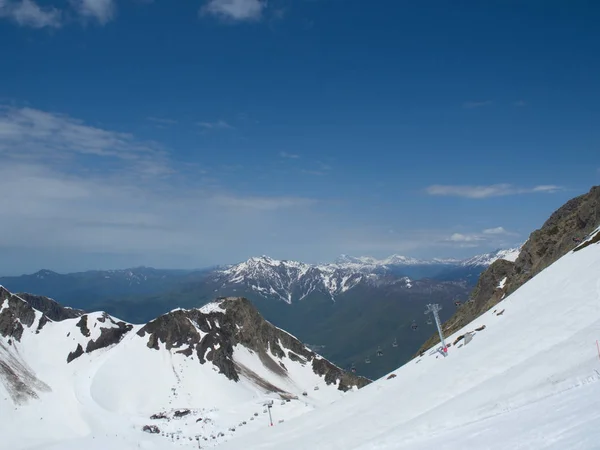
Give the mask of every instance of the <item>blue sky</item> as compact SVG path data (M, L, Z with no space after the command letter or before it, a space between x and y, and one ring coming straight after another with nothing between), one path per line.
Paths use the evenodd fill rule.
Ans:
M177 2L162 0L0 0L0 139L1 175L0 274L34 271L42 267L62 271L135 266L194 267L235 262L257 254L315 262L332 260L339 254L384 256L396 253L419 257L462 257L523 242L560 204L600 183L600 3L589 1L449 1L269 0L200 0Z

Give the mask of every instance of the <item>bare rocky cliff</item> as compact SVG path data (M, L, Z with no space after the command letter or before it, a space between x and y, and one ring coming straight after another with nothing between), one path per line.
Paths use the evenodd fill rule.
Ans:
M595 186L587 193L572 199L552 214L540 229L534 231L521 249L519 256L514 263L503 260L496 261L481 275L475 288L470 295L469 301L462 305L450 319L443 324L444 335L452 334L493 307L501 300L510 294L570 251L576 249L587 236L600 226L600 186ZM426 341L419 351L427 350L440 341L436 333Z

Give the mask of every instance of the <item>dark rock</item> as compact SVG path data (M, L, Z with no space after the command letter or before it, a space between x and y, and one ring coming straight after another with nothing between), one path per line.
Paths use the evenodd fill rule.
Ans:
M150 419L155 420L166 419L168 418L166 414L164 413L159 413L155 414L154 413L151 417L150 415Z
M188 415L192 412L188 409L181 409L183 410L178 410L174 412L174 417L176 418L180 418Z
M80 356L84 353L84 351L80 343L78 345L75 351L69 353L69 354L67 357L67 363L69 363Z
M391 379L395 378L397 375L395 374L390 374L387 378L388 380Z
M86 313L81 310L65 307L54 300L47 297L29 294L27 293L19 293L17 295L29 304L35 309L43 313L49 319L53 321L61 321L72 318L76 318L81 316Z
M160 433L160 429L157 426L153 425L145 425L144 427L143 425L142 431L153 434L158 434Z
M83 315L80 319L76 325L80 330L83 336L88 337L90 336L90 331L88 328L87 324L87 320L88 316L87 315Z
M93 340L89 341L86 347L86 353L90 353L96 350L110 346L119 343L123 338L133 327L133 326L122 321L116 321L106 314L102 318L110 321L112 325L116 325L116 327L106 328L101 328L100 336L95 341Z
M536 275L551 265L571 250L577 250L587 244L575 245L595 230L600 224L600 186L594 186L588 193L572 199L552 214L541 228L531 233L526 243L522 246L519 256L514 263L503 260L496 261L481 275L476 287L471 294L469 302L443 324L443 332L447 335L455 332L495 306L501 300L512 293ZM439 342L439 337L436 333L422 345L421 350L429 349ZM506 277L506 282L503 288L498 288L499 283Z
M297 339L263 319L251 302L245 298L223 298L220 304L223 311L215 311L208 313L201 313L199 309L185 310L175 310L148 323L138 331L138 335L143 337L149 334L147 344L149 348L158 349L161 342L168 349L180 349L176 352L190 355L194 349L200 363L212 362L228 379L238 382L241 371L252 378L247 370L233 362L233 346L240 344L257 354L263 364L272 371L284 377L288 375L285 364L279 364L271 357L285 358L287 350L291 361L311 362L314 372L325 377L326 384L334 384L340 381L339 390L347 390L353 386L364 387L370 380L347 373L309 350ZM262 386L276 393L282 391L271 384ZM202 339L198 330L203 333Z
M7 337L11 337L18 341L21 339L25 326L29 328L33 325L36 317L35 311L32 306L19 297L11 293L0 285L0 308L7 301L7 306L3 308L0 314L0 335ZM42 315L43 323L38 324L38 330L47 322L47 318Z

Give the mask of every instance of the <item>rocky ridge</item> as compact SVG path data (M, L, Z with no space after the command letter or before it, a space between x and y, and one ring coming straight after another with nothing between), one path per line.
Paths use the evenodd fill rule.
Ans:
M518 256L513 262L506 260L496 260L481 275L475 288L472 292L468 302L461 306L453 316L442 325L445 334L453 333L496 305L501 300L510 294L570 251L575 250L593 232L600 226L600 186L593 186L589 192L572 199L553 213L541 227L533 232L522 246ZM440 342L436 333L424 343L419 351L425 350Z
M241 374L252 376L249 369L240 365L233 357L235 346L241 345L257 353L262 363L272 371L282 376L287 376L286 364L276 362L273 357L311 365L314 373L324 377L326 384L338 384L338 390L346 391L353 386L362 387L371 381L346 372L313 352L293 336L264 320L249 300L242 297L229 297L221 299L202 308L189 310L177 309L150 322L137 332L139 336L147 338L147 347L158 350L161 345L168 349L188 356L196 354L201 365L211 361L228 379L238 382Z

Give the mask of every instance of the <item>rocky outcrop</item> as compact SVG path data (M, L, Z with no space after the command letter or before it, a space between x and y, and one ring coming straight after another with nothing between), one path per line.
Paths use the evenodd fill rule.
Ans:
M123 338L133 327L132 325L124 322L115 320L106 314L104 318L110 322L112 326L108 327L101 327L100 336L95 340L90 340L86 347L86 353L90 353L96 350L110 346L119 343Z
M293 336L266 321L248 299L235 297L219 299L218 307L203 312L197 309L187 310L175 310L152 321L138 331L138 336L148 336L147 346L156 349L162 344L168 349L178 349L179 353L190 354L195 353L201 365L210 360L229 380L238 381L240 373L247 375L246 370L233 360L233 348L239 344L257 353L262 363L272 371L282 376L287 376L287 370L284 364L280 365L271 357L284 358L306 364L311 364L313 371L324 378L327 384L335 384L339 382L338 389L345 391L353 386L364 387L370 380L347 373L311 351Z
M133 325L115 319L106 313L103 313L102 316L96 318L92 325L89 323L91 319L89 315L85 314L79 320L76 325L80 330L82 335L86 337L91 337L89 326L97 327L99 324L100 334L96 339L89 340L85 346L85 352L81 344L78 344L77 348L68 355L67 360L68 363L79 357L84 353L90 353L97 350L118 344L128 332L132 330Z
M84 311L63 306L54 300L47 297L25 293L18 293L17 295L24 300L35 309L41 312L52 321L60 321L72 318L76 318L86 313Z
M492 264L481 276L467 303L461 306L451 318L443 324L444 334L451 334L463 327L485 312L570 251L589 244L578 244L600 226L600 186L595 186L588 193L572 199L552 214L542 227L532 233L527 241L522 247L519 255L514 263L500 259ZM425 350L440 342L436 334L423 344L420 350Z
M80 330L82 335L86 337L90 337L90 331L87 325L87 321L88 317L87 315L83 315L80 319L76 325Z
M76 350L73 351L69 353L69 355L67 357L67 363L69 363L83 354L84 352L83 348L81 344L78 344Z
M13 339L20 341L25 327L32 327L35 321L36 317L35 311L32 306L16 295L12 294L0 285L0 336L15 338ZM38 324L37 331L41 329L48 320L43 314Z

